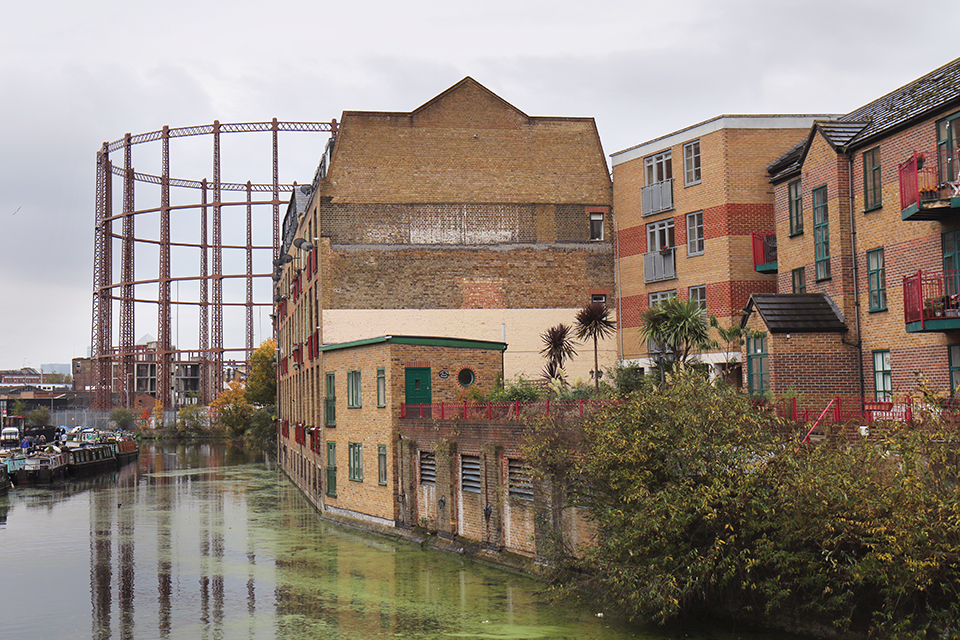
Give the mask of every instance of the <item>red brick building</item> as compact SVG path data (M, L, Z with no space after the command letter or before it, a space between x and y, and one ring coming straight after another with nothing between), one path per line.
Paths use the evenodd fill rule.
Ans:
M763 170L772 158L788 150L805 136L816 115L726 115L712 119L612 154L617 236L617 266L620 327L619 346L621 358L644 367L654 366L646 343L640 339L641 313L669 296L698 300L705 310L728 327L737 320L751 293L776 291L776 244L766 248L772 257L768 265L758 270L753 266L754 236L773 238L774 220L773 191ZM699 356L721 373L740 353L720 351Z
M955 392L960 380L960 206L960 58L848 114L813 124L802 142L769 166L774 193L778 255L778 295L754 300L744 324L767 332L767 338L752 341L747 358L747 386L754 392L800 392L811 406L824 406L830 396L850 396L886 401L917 394L921 383L944 392ZM803 316L805 303L816 299L833 309L832 329L825 331L808 325Z

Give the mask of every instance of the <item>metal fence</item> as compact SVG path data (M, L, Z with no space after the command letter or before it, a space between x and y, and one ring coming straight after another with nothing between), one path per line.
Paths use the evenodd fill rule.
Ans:
M100 429L115 429L117 425L110 420L111 410L104 410L57 410L51 413L51 423L55 426L64 426L69 429L78 426L92 427ZM164 409L164 425L171 426L177 423L177 411L173 409Z

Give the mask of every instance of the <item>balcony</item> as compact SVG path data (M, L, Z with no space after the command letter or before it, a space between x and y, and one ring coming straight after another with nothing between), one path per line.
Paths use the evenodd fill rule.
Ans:
M904 319L907 332L937 332L956 329L960 329L960 272L925 273L918 271L915 275L903 277Z
M922 153L914 152L912 157L898 166L901 215L903 220L917 221L926 220L944 221L954 215L960 208L960 150L950 152L943 150L936 153ZM938 159L935 167L930 160L934 158Z
M764 273L777 273L778 269L777 260L777 238L775 233L758 233L754 232L752 235L752 248L754 268L757 272Z
M652 184L641 188L641 214L643 217L670 210L674 208L673 199L673 180L669 179L664 181Z
M645 283L655 282L672 279L676 278L676 274L675 255L676 251L675 247L668 247L663 249L644 254L644 279Z

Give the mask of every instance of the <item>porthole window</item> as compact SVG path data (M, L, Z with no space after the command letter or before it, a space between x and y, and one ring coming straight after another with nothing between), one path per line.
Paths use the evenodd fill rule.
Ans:
M474 371L468 368L465 368L459 371L458 377L458 381L462 387L466 387L472 385L475 381L476 377Z

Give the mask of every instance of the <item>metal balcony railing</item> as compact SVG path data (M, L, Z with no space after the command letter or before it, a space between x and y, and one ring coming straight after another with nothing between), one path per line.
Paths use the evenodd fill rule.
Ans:
M903 277L904 322L908 324L920 321L922 329L927 322L947 318L960 318L960 272L956 271L925 273L919 270L916 274Z
M651 215L664 211L670 210L674 208L673 199L673 180L669 179L664 181L652 184L641 188L641 215L645 217Z
M644 281L648 283L672 279L676 278L675 247L666 248L644 254Z

